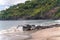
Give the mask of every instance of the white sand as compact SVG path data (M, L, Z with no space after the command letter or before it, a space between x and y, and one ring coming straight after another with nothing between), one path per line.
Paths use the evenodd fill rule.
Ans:
M31 34L32 35L32 39L29 40L60 40L60 27L54 27L56 28L51 28L40 30L36 32Z

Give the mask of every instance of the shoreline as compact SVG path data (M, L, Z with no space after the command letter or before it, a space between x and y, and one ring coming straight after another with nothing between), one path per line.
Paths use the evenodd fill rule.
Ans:
M14 32L16 33L16 32L25 32L23 31L23 28L19 27L18 29L17 27L12 27L8 29L5 29L5 30L0 30L0 35L1 33L14 33ZM39 26L39 25L36 25L36 26L39 26L40 29L47 29L47 28L59 27L60 26L60 24L53 24L53 25L49 25L49 26ZM30 31L34 31L34 30L31 30L29 31L30 32ZM30 25L30 26L32 26ZM35 31L37 31L35 30Z
M0 31L0 36L1 38L0 39L3 40L24 40L30 38L32 38L30 37L32 36L27 33L20 30L15 27L5 30Z
M50 30L54 32L55 31L59 30L60 31L60 24L57 25L57 24L56 25L48 26L52 28L39 29L39 30L22 31L16 28L16 27L12 27L13 28L7 29L7 30L2 30L2 31L0 31L0 37L1 35L5 35L5 36L8 35L9 36L10 35L10 36L13 36L13 37L17 35L18 39L19 37L22 37L18 35L22 35L22 36L25 35L25 36L29 36L27 38L25 38L26 40L30 40L30 39L32 40L33 39L33 40L36 40L36 39L34 39L34 37L37 37L37 35L38 35L38 36L41 35L42 36L41 34L44 34L45 31L46 33L49 32ZM36 34L37 32L38 34ZM40 34L39 34L40 33ZM39 35L38 34L39 34ZM13 36L14 35L14 36ZM36 35L36 36L35 35ZM8 38L8 37L7 38Z

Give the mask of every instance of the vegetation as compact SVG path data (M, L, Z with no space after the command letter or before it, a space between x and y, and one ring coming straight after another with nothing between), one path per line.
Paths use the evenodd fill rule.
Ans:
M19 19L59 19L60 16L60 0L31 0L31 1L30 0L27 0L25 3L20 3L21 4L14 5L9 7L11 7L5 10L3 10L0 12L0 20L19 20ZM55 12L54 10L56 10ZM53 13L52 11L54 11ZM55 9L53 10L53 9ZM51 10L52 10L52 11ZM48 14L48 15L47 15ZM51 14L51 15L50 15Z

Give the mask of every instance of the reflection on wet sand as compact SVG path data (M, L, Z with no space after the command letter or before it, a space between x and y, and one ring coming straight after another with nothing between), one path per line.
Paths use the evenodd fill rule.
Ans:
M23 40L27 39L31 37L29 34L22 31L14 27L6 30L4 30L0 31L0 40Z
M0 40L22 40L26 39L30 37L29 35L21 34L22 35L16 34L1 34L0 36Z

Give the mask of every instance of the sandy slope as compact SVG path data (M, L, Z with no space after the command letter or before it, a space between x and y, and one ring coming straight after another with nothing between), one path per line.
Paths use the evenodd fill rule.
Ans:
M56 28L51 28L40 30L36 32L31 34L32 35L32 39L29 40L60 40L60 27L54 27Z

